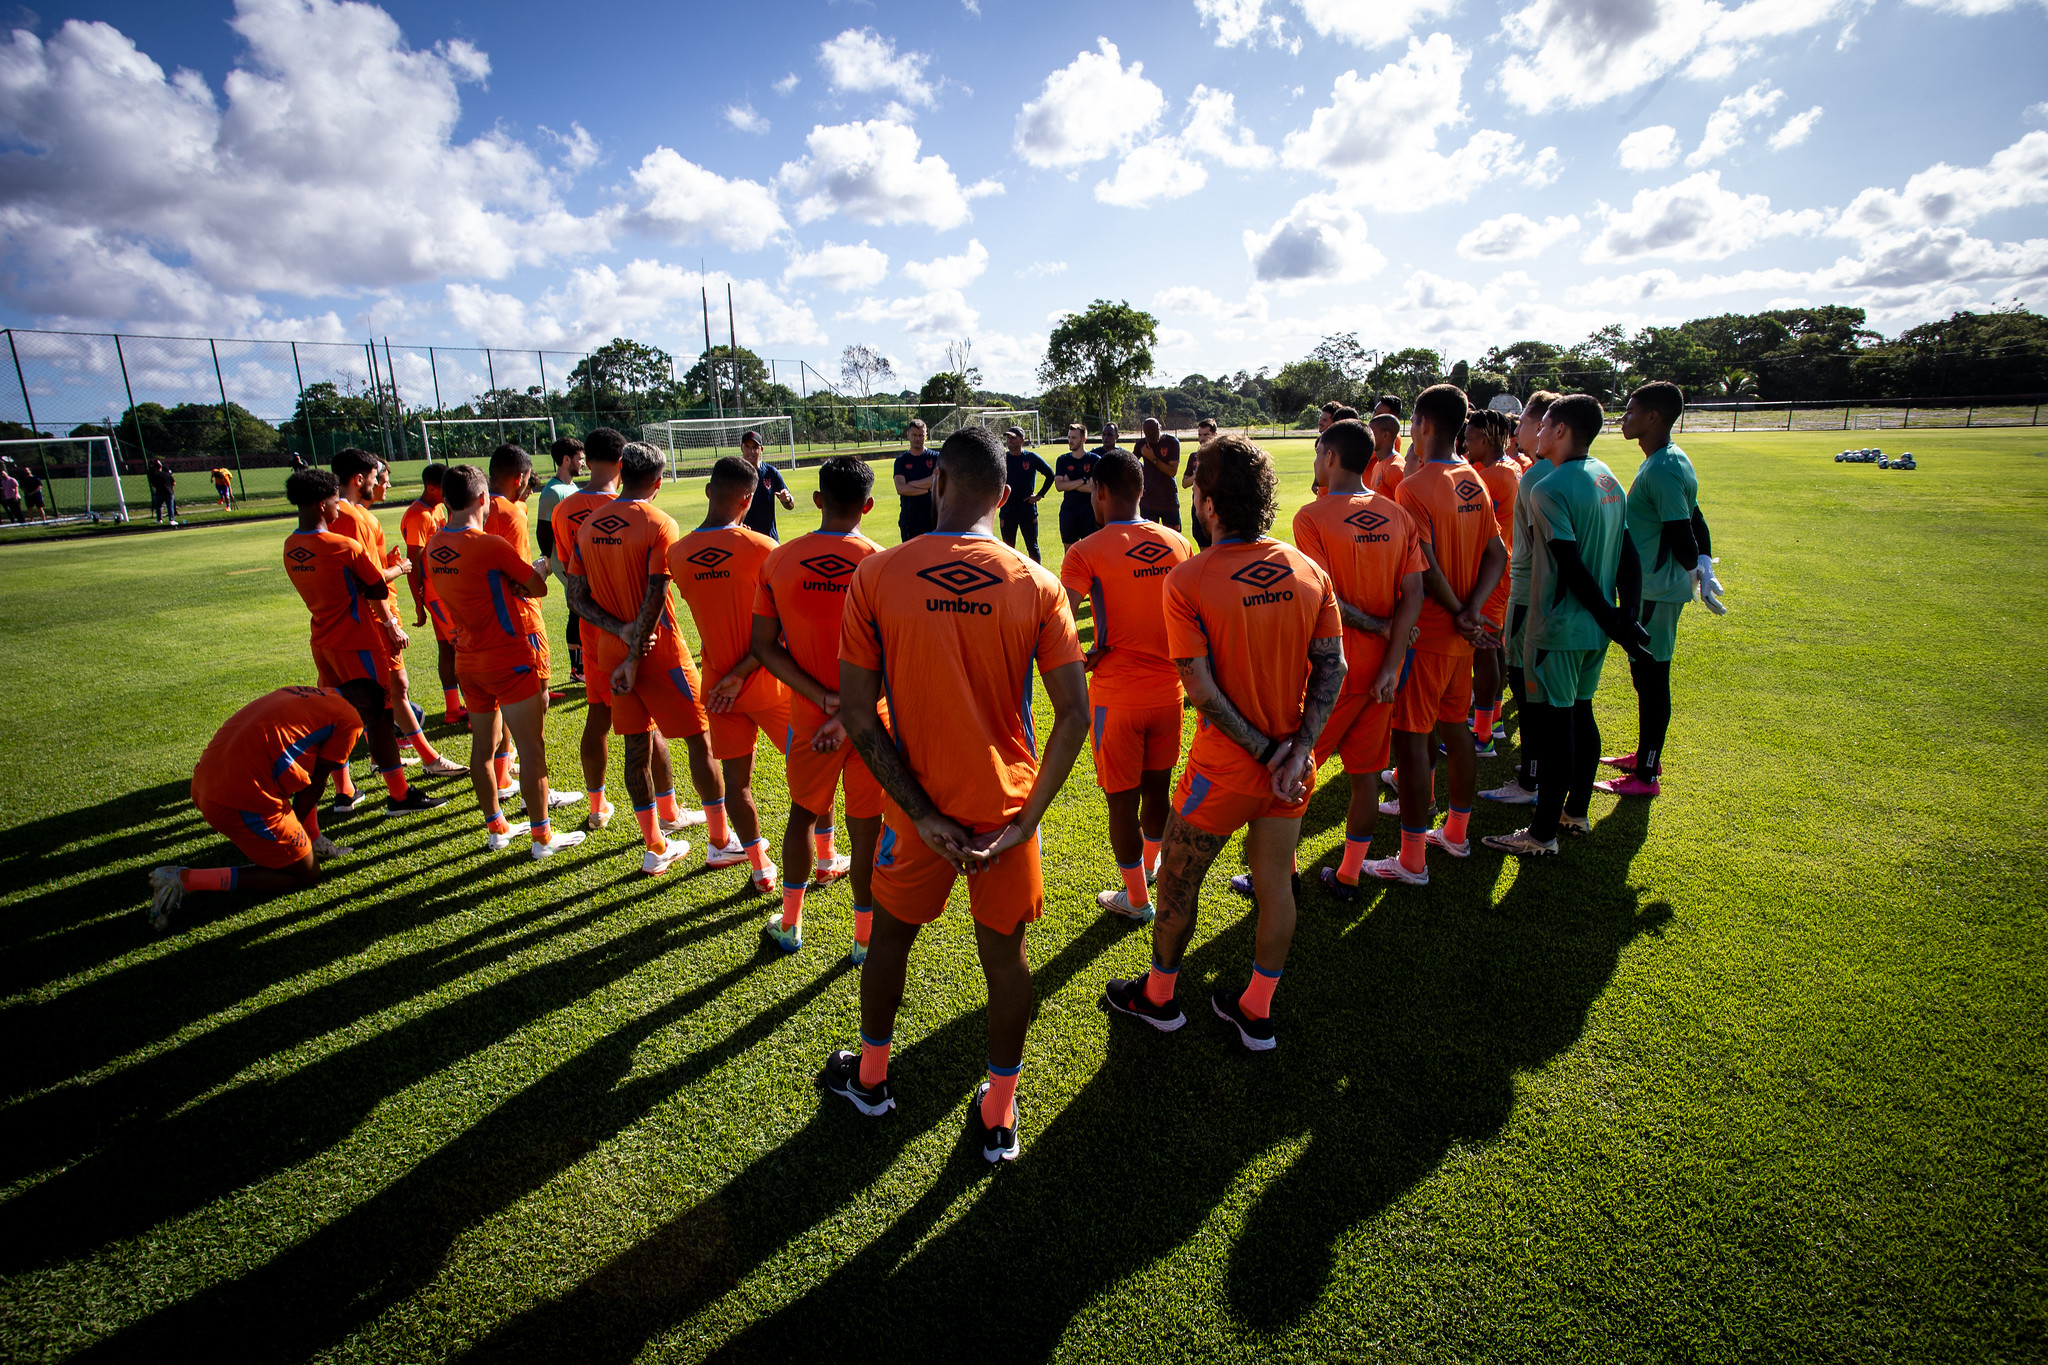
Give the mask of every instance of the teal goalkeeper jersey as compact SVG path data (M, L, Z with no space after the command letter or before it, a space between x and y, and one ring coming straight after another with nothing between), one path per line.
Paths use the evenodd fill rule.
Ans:
M1662 533L1664 522L1690 521L1697 506L1697 476L1687 456L1677 445L1668 443L1643 460L1630 487L1626 504L1628 526L1642 564L1644 601L1685 602L1692 598L1691 563L1682 563L1665 546Z
M1532 599L1540 604L1541 615L1529 638L1536 648L1548 650L1592 650L1604 648L1609 639L1587 607L1566 587L1548 547L1553 540L1577 542L1579 556L1605 599L1613 602L1624 537L1627 533L1626 496L1612 472L1599 460L1588 458L1558 466L1542 480L1532 499Z
M1534 542L1531 533L1531 506L1535 489L1555 468L1546 460L1538 460L1522 473L1511 513L1512 546L1508 571L1510 585L1509 604L1526 606L1530 603L1531 551Z

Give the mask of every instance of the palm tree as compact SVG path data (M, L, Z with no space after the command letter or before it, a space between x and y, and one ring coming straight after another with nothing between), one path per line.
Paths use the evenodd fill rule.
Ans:
M1758 393L1755 374L1735 367L1723 372L1719 380L1720 397L1732 401L1743 401L1754 400Z

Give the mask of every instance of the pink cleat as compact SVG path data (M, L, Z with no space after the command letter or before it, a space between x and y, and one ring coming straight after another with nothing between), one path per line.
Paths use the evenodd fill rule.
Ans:
M1616 779L1595 782L1594 789L1617 797L1657 797L1660 793L1660 787L1656 779L1644 780L1631 773Z
M1623 772L1633 772L1636 765L1636 755L1632 752L1626 754L1611 756L1603 756L1599 761L1601 765L1614 768Z

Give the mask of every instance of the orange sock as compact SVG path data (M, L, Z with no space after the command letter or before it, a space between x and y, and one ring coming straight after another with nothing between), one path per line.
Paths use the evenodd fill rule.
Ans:
M713 847L723 847L731 841L731 833L726 816L724 798L713 801L706 801L704 807L706 818L706 837L709 845Z
M1119 870L1123 880L1129 904L1136 910L1150 905L1142 862L1128 866L1119 864Z
M380 770L380 776L385 780L391 800L403 800L408 794L408 784L401 767L395 767L389 770Z
M673 824L680 818L680 809L672 788L671 790L656 794L656 808L662 822Z
M1462 809L1451 805L1444 827L1444 836L1449 842L1462 843L1467 841L1470 813L1470 807Z
M890 1038L885 1038L877 1043L862 1032L859 1071L860 1084L865 1087L872 1087L879 1084L887 1075L890 1050Z
M318 814L319 808L316 802L312 807L305 818L301 823L309 841L317 841L320 837L318 822Z
M666 852L666 842L658 828L655 809L651 806L646 808L636 808L635 815L643 833L643 838L647 848L658 855Z
M1399 858L1402 866L1413 873L1423 871L1426 865L1426 841L1427 827L1420 829L1412 828L1403 822Z
M1482 747L1492 741L1494 722L1498 712L1497 707L1475 709L1472 732L1475 744Z
M814 828L813 837L814 856L822 864L830 861L837 856L834 844L835 829L831 824L820 824Z
M1142 862L1143 870L1148 877L1156 875L1159 865L1163 841L1145 837L1143 841Z
M751 870L757 874L764 872L771 866L767 845L764 837L758 837L744 847Z
M1154 1005L1162 1005L1173 999L1179 967L1170 970L1162 968L1155 957L1144 988L1145 997Z
M856 942L862 944L869 943L872 921L872 907L854 906Z
M1239 1004L1243 1012L1250 1018L1266 1018L1270 1016L1272 995L1281 975L1279 970L1268 971L1254 962L1250 981L1240 997Z
M349 769L344 765L335 770L335 788L337 795L352 797L357 793Z
M503 791L512 786L511 767L511 758L509 754L501 754L494 757L493 762L494 779L498 790Z
M1337 873L1339 881L1346 885L1356 886L1369 849L1370 836L1361 838L1346 835L1342 860Z
M439 760L439 754L430 743L422 730L407 736L402 736L402 742L412 747L425 763L433 763Z
M780 927L786 931L795 929L800 925L806 888L802 882L794 885L785 882L783 886L783 908Z
M605 787L601 783L592 787L588 793L588 802L591 811L604 812L611 810L611 804L605 796Z
M179 873L181 886L185 891L222 891L234 889L236 881L236 868L182 868Z
M494 807L488 811L484 812L484 822L488 831L497 834L506 834L510 832L510 826L499 808Z
M1008 1067L998 1067L992 1063L988 1067L988 1089L982 1099L980 1111L984 1127L1014 1127L1014 1097L1022 1064Z
M463 709L460 700L459 691L454 688L444 688L445 717L454 717Z

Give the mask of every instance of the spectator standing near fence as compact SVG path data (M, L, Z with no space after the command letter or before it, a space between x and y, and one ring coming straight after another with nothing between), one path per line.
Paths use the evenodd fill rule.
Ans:
M21 505L20 486L11 469L0 469L0 505L12 521L19 524L25 521Z
M43 478L31 468L23 467L19 472L18 478L23 490L25 510L34 513L37 520L48 520L44 497Z

